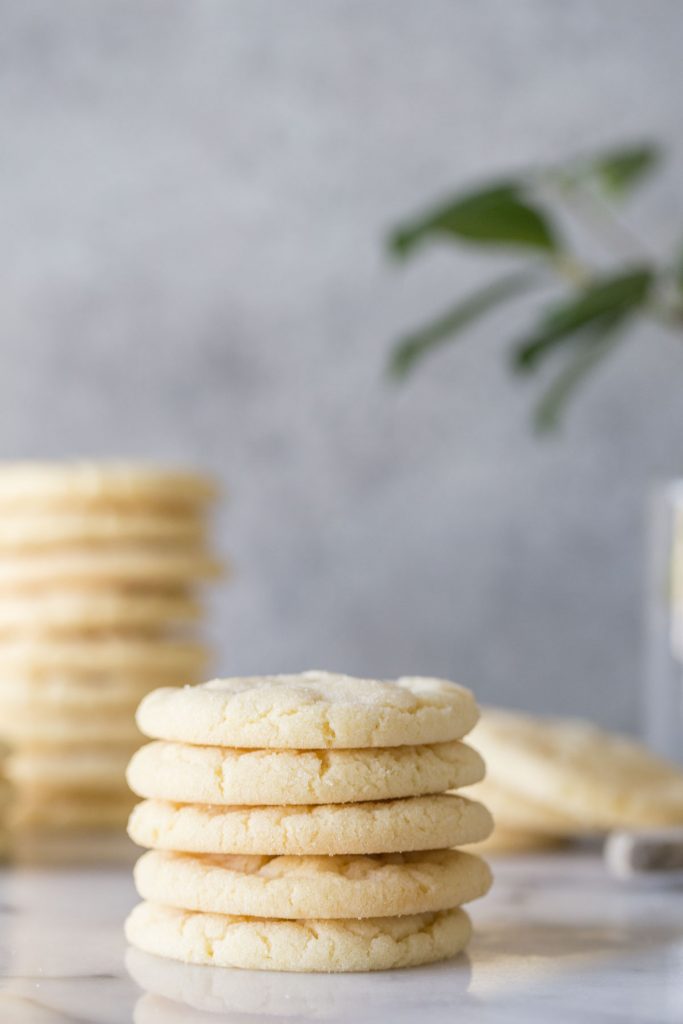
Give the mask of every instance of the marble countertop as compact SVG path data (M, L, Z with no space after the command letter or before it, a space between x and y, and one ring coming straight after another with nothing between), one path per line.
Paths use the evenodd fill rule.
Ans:
M609 878L597 854L583 853L495 860L496 885L489 896L471 908L477 934L467 955L437 966L377 974L336 976L277 974L185 966L126 950L121 921L135 901L129 863L106 867L5 866L0 873L0 1021L4 1024L119 1024L130 1021L155 1024L335 1020L339 1021L522 1022L530 1024L573 1022L677 1022L683 1021L683 889L621 883Z

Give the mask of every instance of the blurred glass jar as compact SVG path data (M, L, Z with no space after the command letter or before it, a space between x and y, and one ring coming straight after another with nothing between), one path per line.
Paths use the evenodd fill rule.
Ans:
M645 716L647 741L654 750L670 759L683 762L683 480L676 480L660 486L654 494L651 507L647 589L646 694Z

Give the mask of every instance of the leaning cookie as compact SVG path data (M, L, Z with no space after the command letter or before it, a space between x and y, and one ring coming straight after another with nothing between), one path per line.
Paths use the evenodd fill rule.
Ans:
M513 833L567 837L576 836L581 830L575 820L558 809L550 806L537 803L502 785L489 778L469 788L464 795L483 802L491 812L496 823L496 829L502 828Z
M521 854L554 850L569 845L569 839L561 836L496 825L494 832L486 839L472 846L472 850L482 854L491 855Z
M445 959L459 953L469 941L471 926L466 913L460 909L400 917L371 918L360 921L320 920L286 921L189 912L152 903L140 903L126 920L126 937L133 946L146 952L194 964L208 964L257 970L333 972L369 971L415 966Z
M606 732L585 721L556 718L543 718L487 708L471 740L485 758L490 779L528 801L574 821L576 830L605 830L616 827L637 827L683 823L683 772L680 767L661 760L630 738Z

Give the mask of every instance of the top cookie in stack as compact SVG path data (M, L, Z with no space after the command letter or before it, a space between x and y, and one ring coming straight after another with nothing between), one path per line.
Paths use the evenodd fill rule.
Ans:
M485 893L491 881L483 860L451 848L485 839L493 824L484 806L445 791L481 780L484 762L461 739L477 721L477 706L469 690L441 680L410 677L391 683L318 672L291 675L215 680L202 686L158 689L143 700L136 717L143 733L156 739L134 755L127 774L132 790L145 799L130 816L129 833L136 842L151 849L136 866L136 885L145 902L136 907L126 926L130 942L143 950L191 962L277 970L351 971L406 966L440 959L462 950L469 936L469 922L460 905Z
M15 822L40 825L101 825L122 823L130 806L124 783L124 766L140 739L134 723L134 708L145 693L163 681L194 682L205 672L206 652L186 628L199 617L196 586L219 571L207 545L207 511L216 494L213 483L201 475L127 463L18 463L0 465L0 731L14 747L7 772L16 785Z

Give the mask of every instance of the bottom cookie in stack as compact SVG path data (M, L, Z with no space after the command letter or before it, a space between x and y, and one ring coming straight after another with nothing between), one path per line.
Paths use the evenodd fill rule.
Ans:
M158 691L144 700L137 718L142 730L165 741L150 744L135 755L127 773L133 791L146 798L132 813L128 831L134 842L152 849L139 860L134 879L144 902L134 909L125 926L129 942L143 951L192 963L278 971L366 971L419 965L453 956L466 947L471 925L462 905L485 894L492 882L488 867L479 857L451 848L485 839L493 827L489 812L480 804L442 790L476 781L484 773L481 759L457 738L469 729L477 711L470 693L452 684L429 680L405 680L402 686L310 672L301 676L225 681L207 686ZM406 745L373 747L366 738L382 739L383 735L404 736ZM298 749L307 735L314 748ZM294 709L291 715L281 714L283 702ZM333 747L343 729L347 739Z
M310 972L347 972L381 970L422 965L451 957L462 951L470 940L471 928L467 913L458 909L429 914L352 920L287 920L244 918L208 913L198 914L144 902L134 910L127 922L127 938L137 947L156 954L199 964L225 965L244 969Z

